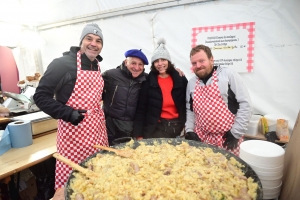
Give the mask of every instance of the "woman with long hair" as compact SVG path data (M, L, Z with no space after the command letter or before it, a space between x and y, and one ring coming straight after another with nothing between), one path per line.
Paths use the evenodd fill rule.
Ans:
M185 76L180 76L178 72L175 68L168 51L165 47L166 43L164 39L160 39L151 59L151 70L146 80L143 84L141 89L135 118L134 129L134 135L143 135L143 138L174 138L180 136L186 120L186 115L185 98L187 82L188 82Z

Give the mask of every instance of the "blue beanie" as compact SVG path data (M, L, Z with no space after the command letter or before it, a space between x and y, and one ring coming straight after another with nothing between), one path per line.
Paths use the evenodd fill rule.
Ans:
M129 50L125 52L125 56L126 58L129 57L135 57L139 58L143 61L144 65L148 65L148 60L147 58L141 50L140 48L140 50L136 49L132 49L130 50Z

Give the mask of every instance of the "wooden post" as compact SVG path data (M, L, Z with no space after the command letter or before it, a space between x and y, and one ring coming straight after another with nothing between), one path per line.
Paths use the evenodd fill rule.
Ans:
M279 199L282 200L299 200L300 198L300 191L299 193L300 185L300 155L299 157L300 149L300 112L299 112L293 131L286 149L285 155L284 168L282 183L281 194Z

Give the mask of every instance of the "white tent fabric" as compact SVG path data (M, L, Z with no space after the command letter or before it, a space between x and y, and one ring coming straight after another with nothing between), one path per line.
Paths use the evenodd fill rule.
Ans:
M10 22L12 24L21 24L25 26L33 27L37 27L46 24L50 24L55 22L84 17L89 16L96 13L107 11L113 11L120 8L125 8L132 5L143 6L147 5L148 2L168 2L165 0L158 0L154 1L144 0L81 0L8 0L0 0L0 21Z
M102 71L107 69L114 68L121 63L124 58L124 52L129 49L134 48L142 49L150 60L158 38L164 37L167 43L167 47L176 66L184 71L188 79L193 76L190 70L189 53L191 46L192 27L197 27L248 22L255 22L254 69L252 73L240 73L249 91L254 107L253 114L277 114L289 119L289 127L293 127L300 108L300 80L298 76L300 69L297 65L300 60L300 0L247 0L243 1L235 0L221 0L207 2L146 11L93 20L87 23L96 23L101 27L104 37L104 47L101 54L104 59L101 65ZM137 4L146 4L151 1L111 1L107 0L103 1L63 1L55 0L56 6L51 6L44 10L48 17L44 17L34 24L37 27L48 24L69 19L73 17L87 16L88 14L115 9L126 6L131 6ZM79 44L79 37L85 23L76 23L55 28L51 28L39 31L40 36L47 42L40 48L43 68L45 70L50 62L55 58L61 56L63 52L68 50L70 46L75 46ZM50 11L60 12L60 15L50 15ZM145 71L149 71L149 64Z

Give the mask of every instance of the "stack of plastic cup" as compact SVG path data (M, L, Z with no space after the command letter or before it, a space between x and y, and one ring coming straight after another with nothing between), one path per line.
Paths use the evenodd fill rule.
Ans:
M284 162L284 156L285 152L283 148L277 144L266 141L260 140L249 140L241 143L240 148L240 158L246 162L257 174L262 184L263 194L263 199L276 199L280 194L281 187L282 183L282 179Z

